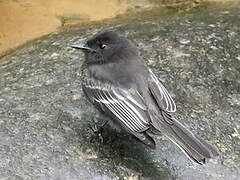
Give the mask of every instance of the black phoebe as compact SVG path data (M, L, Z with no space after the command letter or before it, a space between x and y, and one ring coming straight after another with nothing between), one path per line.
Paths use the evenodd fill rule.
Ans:
M85 54L85 60L82 66L82 87L85 94L91 103L95 105L99 109L111 117L114 121L118 123L128 131L139 139L145 144L155 149L155 142L149 134L153 133L158 135L160 131L173 142L191 159L200 164L204 164L208 158L218 155L218 151L212 146L197 136L194 135L179 122L170 115L176 111L176 105L166 89L150 69L144 64L142 59L138 54L136 47L125 38L112 31L105 31L97 34L84 44L71 46L74 48L83 50Z

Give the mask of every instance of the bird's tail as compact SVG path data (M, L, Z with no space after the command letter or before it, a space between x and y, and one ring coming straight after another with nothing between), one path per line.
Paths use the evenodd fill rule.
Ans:
M179 122L171 117L171 123L168 121L163 120L153 121L153 125L156 129L161 131L163 133L174 143L191 159L196 162L200 164L205 164L207 159L211 158L218 155L218 153L217 149L206 142L199 137L195 135L194 135L188 130Z

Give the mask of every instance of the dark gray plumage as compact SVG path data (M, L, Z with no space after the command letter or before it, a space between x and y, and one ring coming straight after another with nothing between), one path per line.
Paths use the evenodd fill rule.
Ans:
M119 123L129 132L135 136L148 146L155 148L155 143L153 139L149 134L152 132L161 132L167 136L172 141L191 159L200 164L205 163L208 158L218 155L217 150L198 137L194 135L176 120L172 117L171 113L176 111L176 106L170 95L162 84L150 69L144 64L135 47L125 38L112 31L104 31L94 36L85 44L71 46L75 48L84 50L85 56L85 60L82 67L83 78L82 83L83 90L89 101L102 111L112 117L115 122Z

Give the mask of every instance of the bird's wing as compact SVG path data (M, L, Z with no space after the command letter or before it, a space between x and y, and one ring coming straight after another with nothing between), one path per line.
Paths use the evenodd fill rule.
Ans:
M149 70L150 74L148 82L149 89L157 103L160 109L165 111L168 112L174 112L176 111L176 107L175 103L166 89L154 74L149 68Z
M113 86L107 83L103 83L99 81L94 81L89 79L83 83L83 89L85 93L93 104L97 105L99 107L104 111L110 112L114 116L126 127L133 132L142 132L149 128L149 119L147 111L147 107L142 97L137 90L133 89L125 89Z

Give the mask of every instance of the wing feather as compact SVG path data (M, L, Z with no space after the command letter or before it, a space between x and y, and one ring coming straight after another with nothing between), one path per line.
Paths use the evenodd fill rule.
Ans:
M142 132L149 128L149 117L147 113L147 107L142 98L140 94L136 90L132 89L125 89L112 86L108 84L102 84L98 81L94 81L90 80L83 82L84 91L94 104L96 104L108 111L115 116L129 129L134 132Z
M149 88L159 107L161 109L168 112L174 112L176 111L176 107L175 103L172 98L171 96L166 89L154 74L149 68L150 75L149 78Z

